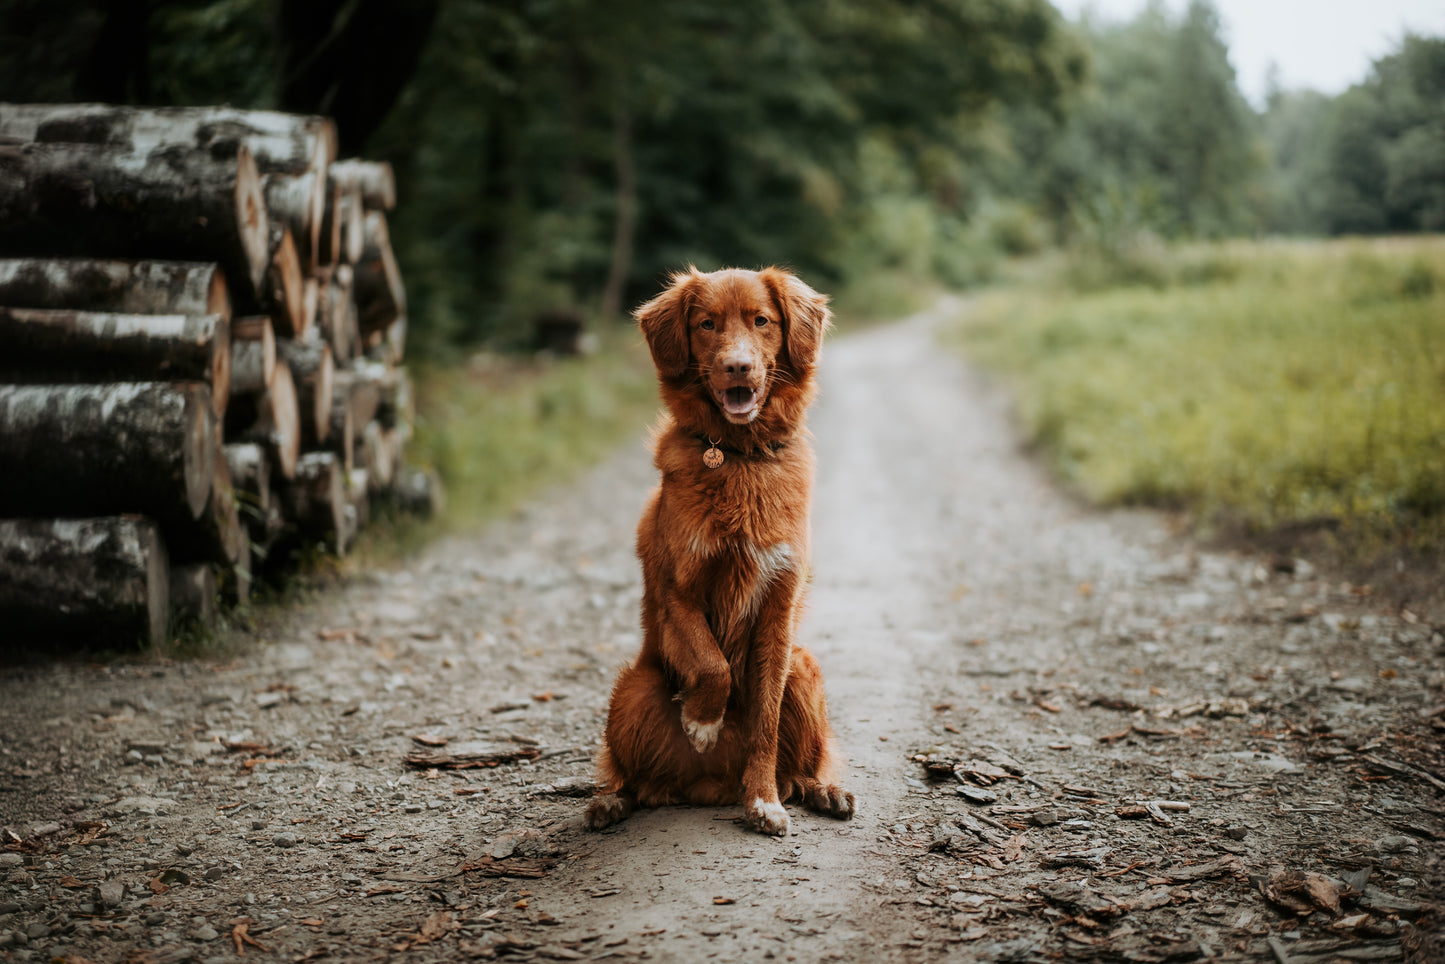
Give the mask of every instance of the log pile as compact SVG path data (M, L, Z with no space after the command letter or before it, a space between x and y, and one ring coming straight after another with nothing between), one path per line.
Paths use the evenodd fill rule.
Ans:
M253 572L286 565L298 547L316 543L344 554L378 498L425 513L441 495L428 475L401 469L411 427L410 382L403 366L406 298L386 227L396 192L388 164L336 159L335 126L326 118L232 109L0 104L0 624L53 639L77 638L100 643L160 642L178 616L208 622L225 605L246 601Z

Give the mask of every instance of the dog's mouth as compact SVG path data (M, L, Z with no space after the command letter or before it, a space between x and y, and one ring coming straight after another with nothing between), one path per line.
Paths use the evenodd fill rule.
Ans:
M759 409L760 393L752 387L744 385L714 391L717 401L725 416L734 423L745 423L752 420L757 414Z

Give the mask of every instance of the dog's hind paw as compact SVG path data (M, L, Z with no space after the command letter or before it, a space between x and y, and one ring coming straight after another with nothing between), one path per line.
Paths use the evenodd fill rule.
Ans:
M789 818L783 806L778 802L766 803L760 798L756 798L744 810L744 824L750 829L773 836L786 836L789 831Z
M624 820L633 813L634 803L630 796L620 793L607 793L592 797L587 804L584 820L585 826L590 830L599 830Z
M704 723L687 719L684 715L682 722L684 733L695 751L700 754L705 753L715 746L722 731L723 723L722 718L710 723Z
M807 791L803 799L804 805L809 809L822 814L840 819L851 819L855 811L855 799L853 794L836 785L826 785L818 784Z

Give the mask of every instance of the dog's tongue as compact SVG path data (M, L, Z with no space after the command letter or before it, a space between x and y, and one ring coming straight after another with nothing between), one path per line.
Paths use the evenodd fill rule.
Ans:
M754 406L755 392L751 388L745 386L726 389L723 396L723 403L725 411L732 415L744 415L751 411Z

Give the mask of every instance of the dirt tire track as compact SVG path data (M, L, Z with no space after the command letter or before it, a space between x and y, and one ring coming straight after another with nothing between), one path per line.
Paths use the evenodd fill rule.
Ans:
M1326 939L1384 954L1412 939L1397 915L1369 914L1375 933L1338 932L1324 912L1297 919L1266 902L1250 879L1290 868L1335 875L1371 865L1371 883L1426 912L1442 898L1442 796L1426 779L1369 769L1367 755L1442 773L1434 712L1445 699L1445 650L1429 619L1376 612L1369 598L1309 573L1196 550L1151 513L1091 511L1063 495L1020 449L1000 390L937 347L936 330L956 303L901 323L834 340L825 348L823 392L812 419L820 463L814 510L814 581L802 639L820 658L858 816L842 823L792 808L792 835L776 840L743 831L733 808L649 810L600 835L580 829L581 799L615 669L636 650L640 583L630 543L652 470L641 442L478 536L448 538L397 571L372 573L315 596L231 657L177 664L33 665L0 673L0 823L12 831L0 870L0 957L231 961L236 922L269 950L257 959L430 960L483 959L821 960L1278 959L1270 939L1288 948ZM538 759L488 770L408 771L401 762L421 734L537 748ZM965 803L956 780L928 783L921 762L999 759L1018 768L990 787L992 805ZM1118 806L1160 797L1192 804L1168 826L1116 817ZM1045 858L1100 845L1111 849L1100 868L1044 868ZM1075 900L1117 907L1148 893L1152 904L1093 921ZM1214 862L1225 869L1194 881L1183 869ZM1107 799L1091 801L1063 787L1092 787ZM540 878L492 877L512 867Z

